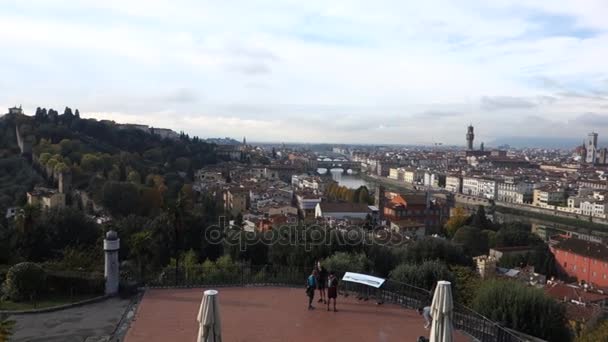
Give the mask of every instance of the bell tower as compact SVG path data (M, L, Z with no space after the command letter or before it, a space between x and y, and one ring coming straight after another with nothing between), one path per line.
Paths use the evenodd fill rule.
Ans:
M471 125L468 126L466 137L467 143L467 149L469 150L473 150L474 132L474 128L471 123Z

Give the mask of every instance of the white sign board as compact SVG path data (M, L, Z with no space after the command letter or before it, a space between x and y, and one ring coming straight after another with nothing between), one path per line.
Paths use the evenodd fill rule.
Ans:
M380 278L368 275L350 272L346 272L343 277L341 281L346 281L358 283L370 286L377 288L380 288L385 281L385 279Z

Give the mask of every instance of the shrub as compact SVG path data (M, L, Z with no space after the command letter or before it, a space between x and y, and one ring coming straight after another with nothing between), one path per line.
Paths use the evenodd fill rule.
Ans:
M13 333L14 329L15 321L10 320L12 321L4 320L0 319L0 342L8 341L11 336Z
M463 248L448 241L438 238L428 237L416 241L396 251L397 255L401 262L413 263L418 264L428 260L440 260L450 264L455 264L468 266L473 264L472 258L463 254Z
M488 250L488 237L486 234L482 234L482 232L479 228L471 226L463 226L454 234L453 241L454 242L462 245L464 250L468 255L475 256L487 254Z
M8 267L0 266L0 291L2 287L2 285L6 279L7 274L9 269Z
M472 268L463 266L451 266L450 269L454 276L455 282L454 295L454 299L458 302L468 306L470 305L478 290L480 286L481 280L478 274Z
M90 295L103 294L105 289L105 280L102 274L98 273L68 272L50 272L47 277L48 291L53 294L72 295Z
M323 266L329 270L340 273L349 272L367 272L370 268L371 262L367 259L366 255L362 253L354 254L343 252L337 252L323 262Z
M216 262L212 262L207 260L202 264L203 272L203 281L207 283L228 284L236 282L240 279L240 273L238 264L233 262L230 256L226 255L219 258Z
M36 297L44 292L46 288L46 273L39 265L29 262L24 262L15 265L8 270L3 288L4 297L13 301L18 301L29 300Z
M452 282L454 281L454 277L445 264L439 261L426 261L420 265L405 263L398 265L390 274L390 278L394 280L428 290L431 290L439 280L444 280Z
M483 283L472 302L473 309L494 321L516 330L551 341L570 341L570 335L566 325L565 310L564 306L550 298L541 290L529 287L517 282L501 280L491 280Z
M605 321L600 324L596 326L591 329L584 331L581 336L576 339L576 342L589 342L604 341L608 341L608 321Z
M193 260L188 261L187 265L180 269L178 281L193 285L212 284L229 284L238 282L241 278L241 272L238 264L234 262L228 255L220 257L216 262L207 259L201 264L193 263ZM164 269L159 278L159 283L169 284L173 284L175 280L175 262L172 258L171 264Z

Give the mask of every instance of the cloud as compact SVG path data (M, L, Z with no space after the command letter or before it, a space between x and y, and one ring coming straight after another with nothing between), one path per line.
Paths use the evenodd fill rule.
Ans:
M243 57L254 60L279 62L280 60L279 56L274 53L268 49L251 47L237 46L232 46L228 48L227 47L226 51L238 57Z
M456 122L474 122L479 139L487 140L505 130L536 130L533 135L559 134L523 124L547 124L561 134L579 134L577 127L568 129L567 124L601 122L597 117L582 117L581 113L604 113L608 102L608 72L605 61L608 54L608 2L601 0L521 0L471 1L428 0L423 2L343 0L329 2L321 0L298 1L236 0L232 2L187 0L112 0L102 1L31 0L0 2L0 45L12 47L0 53L0 74L11 83L0 91L0 103L23 103L26 108L71 106L92 113L118 113L122 118L139 122L151 121L200 135L245 135L258 139L399 143L438 140L462 144L463 129ZM212 117L219 126L203 125ZM549 123L533 118L552 117ZM188 123L180 119L183 115L192 118Z
M413 115L414 118L423 119L440 119L445 118L462 116L463 114L464 113L453 111L432 110L428 110L423 112Z
M253 76L266 74L270 74L271 70L269 66L265 64L261 63L249 63L251 64L235 65L227 66L227 70Z
M263 90L272 88L268 85L268 84L256 82L248 82L244 84L245 88L252 89Z
M521 97L505 96L483 96L480 101L482 110L486 110L491 111L509 109L526 109L536 107L538 104L526 98Z
M173 93L165 97L165 100L170 103L190 103L197 102L198 100L198 95L191 89L183 88L179 88L181 89L178 89Z
M583 125L587 127L600 128L600 127L604 128L608 127L608 114L584 113L574 119L569 123L572 125Z
M537 100L538 104L543 105L549 105L554 104L559 99L553 96L543 95L539 95L541 96L537 96Z
M582 92L572 91L563 91L565 92L560 92L556 94L560 96L567 98L576 98L592 100L607 100L608 98L601 96L591 94L587 94Z

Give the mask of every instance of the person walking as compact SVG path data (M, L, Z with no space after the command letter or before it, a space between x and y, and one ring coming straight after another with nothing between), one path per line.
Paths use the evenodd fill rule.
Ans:
M326 289L328 278L328 273L326 269L319 263L319 267L318 276L317 287L319 291L320 298L319 298L318 302L321 303L321 302L325 304L327 303L326 296Z
M431 324L432 317L430 313L431 311L431 307L429 306L425 306L427 307L421 307L417 310L419 314L423 316L425 320L425 323L424 328L428 330Z
M309 300L308 303L308 309L311 310L315 308L312 305L312 304L314 297L315 290L317 286L317 282L318 272L314 269L308 277L306 283L306 296L307 294Z
M336 276L334 271L330 271L328 279L327 285L328 283L327 290L327 311L330 311L330 305L332 298L333 300L333 308L334 312L337 312L336 304L338 289L338 279Z

